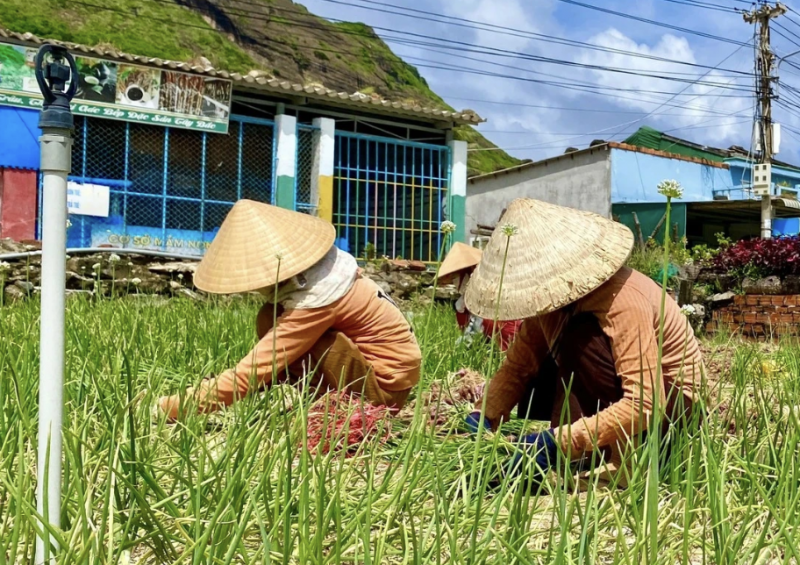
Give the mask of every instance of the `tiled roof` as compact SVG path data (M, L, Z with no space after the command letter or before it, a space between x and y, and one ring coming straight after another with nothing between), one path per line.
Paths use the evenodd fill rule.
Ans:
M359 93L338 92L318 85L303 85L273 78L252 76L215 69L212 67L128 54L106 47L94 47L67 42L40 38L30 33L17 33L0 27L0 39L7 39L17 43L37 45L49 43L65 47L72 52L167 69L232 80L237 85L271 93L306 97L310 99L329 102L336 105L353 106L366 111L367 107L377 113L407 116L431 122L450 121L460 124L478 124L486 121L475 113L470 111L454 112L402 102L395 102Z

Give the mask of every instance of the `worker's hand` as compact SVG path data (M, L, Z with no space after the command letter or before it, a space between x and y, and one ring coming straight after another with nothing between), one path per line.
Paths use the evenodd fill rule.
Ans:
M541 480L548 471L555 467L558 453L558 449L553 428L539 433L535 433L525 436L520 440L519 447L517 451L506 468L506 477L514 478L528 471L530 465L534 467L529 470L531 480Z
M160 401L158 401L151 406L150 414L151 418L151 422L154 424L158 424L164 416L164 413L161 408Z
M158 401L157 406L162 413L166 415L166 423L172 424L183 418L186 414L187 410L194 411L198 411L195 395L199 389L189 388L182 394L177 394L170 396L161 397ZM217 375L210 373L203 378L203 382L215 379ZM154 409L153 414L158 414Z
M471 334L465 334L456 339L455 346L457 347L461 346L462 342L465 346L469 346L472 343L473 339L473 335Z
M168 424L172 424L177 422L179 415L179 411L181 407L181 399L179 395L160 397L151 410L151 418L154 423L158 423L163 419Z
M466 427L471 433L475 434L478 432L480 425L481 413L478 411L474 411L468 415L465 419L464 423ZM484 417L483 422L483 426L486 431L492 431L491 424L488 419Z

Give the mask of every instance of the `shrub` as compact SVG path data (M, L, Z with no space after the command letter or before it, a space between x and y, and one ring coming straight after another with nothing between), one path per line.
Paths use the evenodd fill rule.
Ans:
M756 239L739 241L722 249L713 260L713 268L719 272L727 272L737 278L762 278L768 276L800 275L800 237L795 236L770 239Z

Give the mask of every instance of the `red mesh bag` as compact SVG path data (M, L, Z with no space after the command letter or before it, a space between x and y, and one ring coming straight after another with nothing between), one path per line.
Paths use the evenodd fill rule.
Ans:
M388 418L391 412L384 406L373 406L345 392L338 391L330 393L319 400L310 408L307 425L308 450L315 453L318 448L324 453L345 449L350 457L363 442L375 439L381 443L385 442L390 434Z

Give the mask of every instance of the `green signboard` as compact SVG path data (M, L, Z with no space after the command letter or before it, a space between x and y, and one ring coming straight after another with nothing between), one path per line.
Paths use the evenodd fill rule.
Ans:
M86 57L75 57L79 74L77 93L71 105L73 113L77 115L119 120L211 132L226 133L228 129L232 82L227 80ZM0 43L0 105L37 109L42 107L42 99L34 73L34 61L36 49Z

